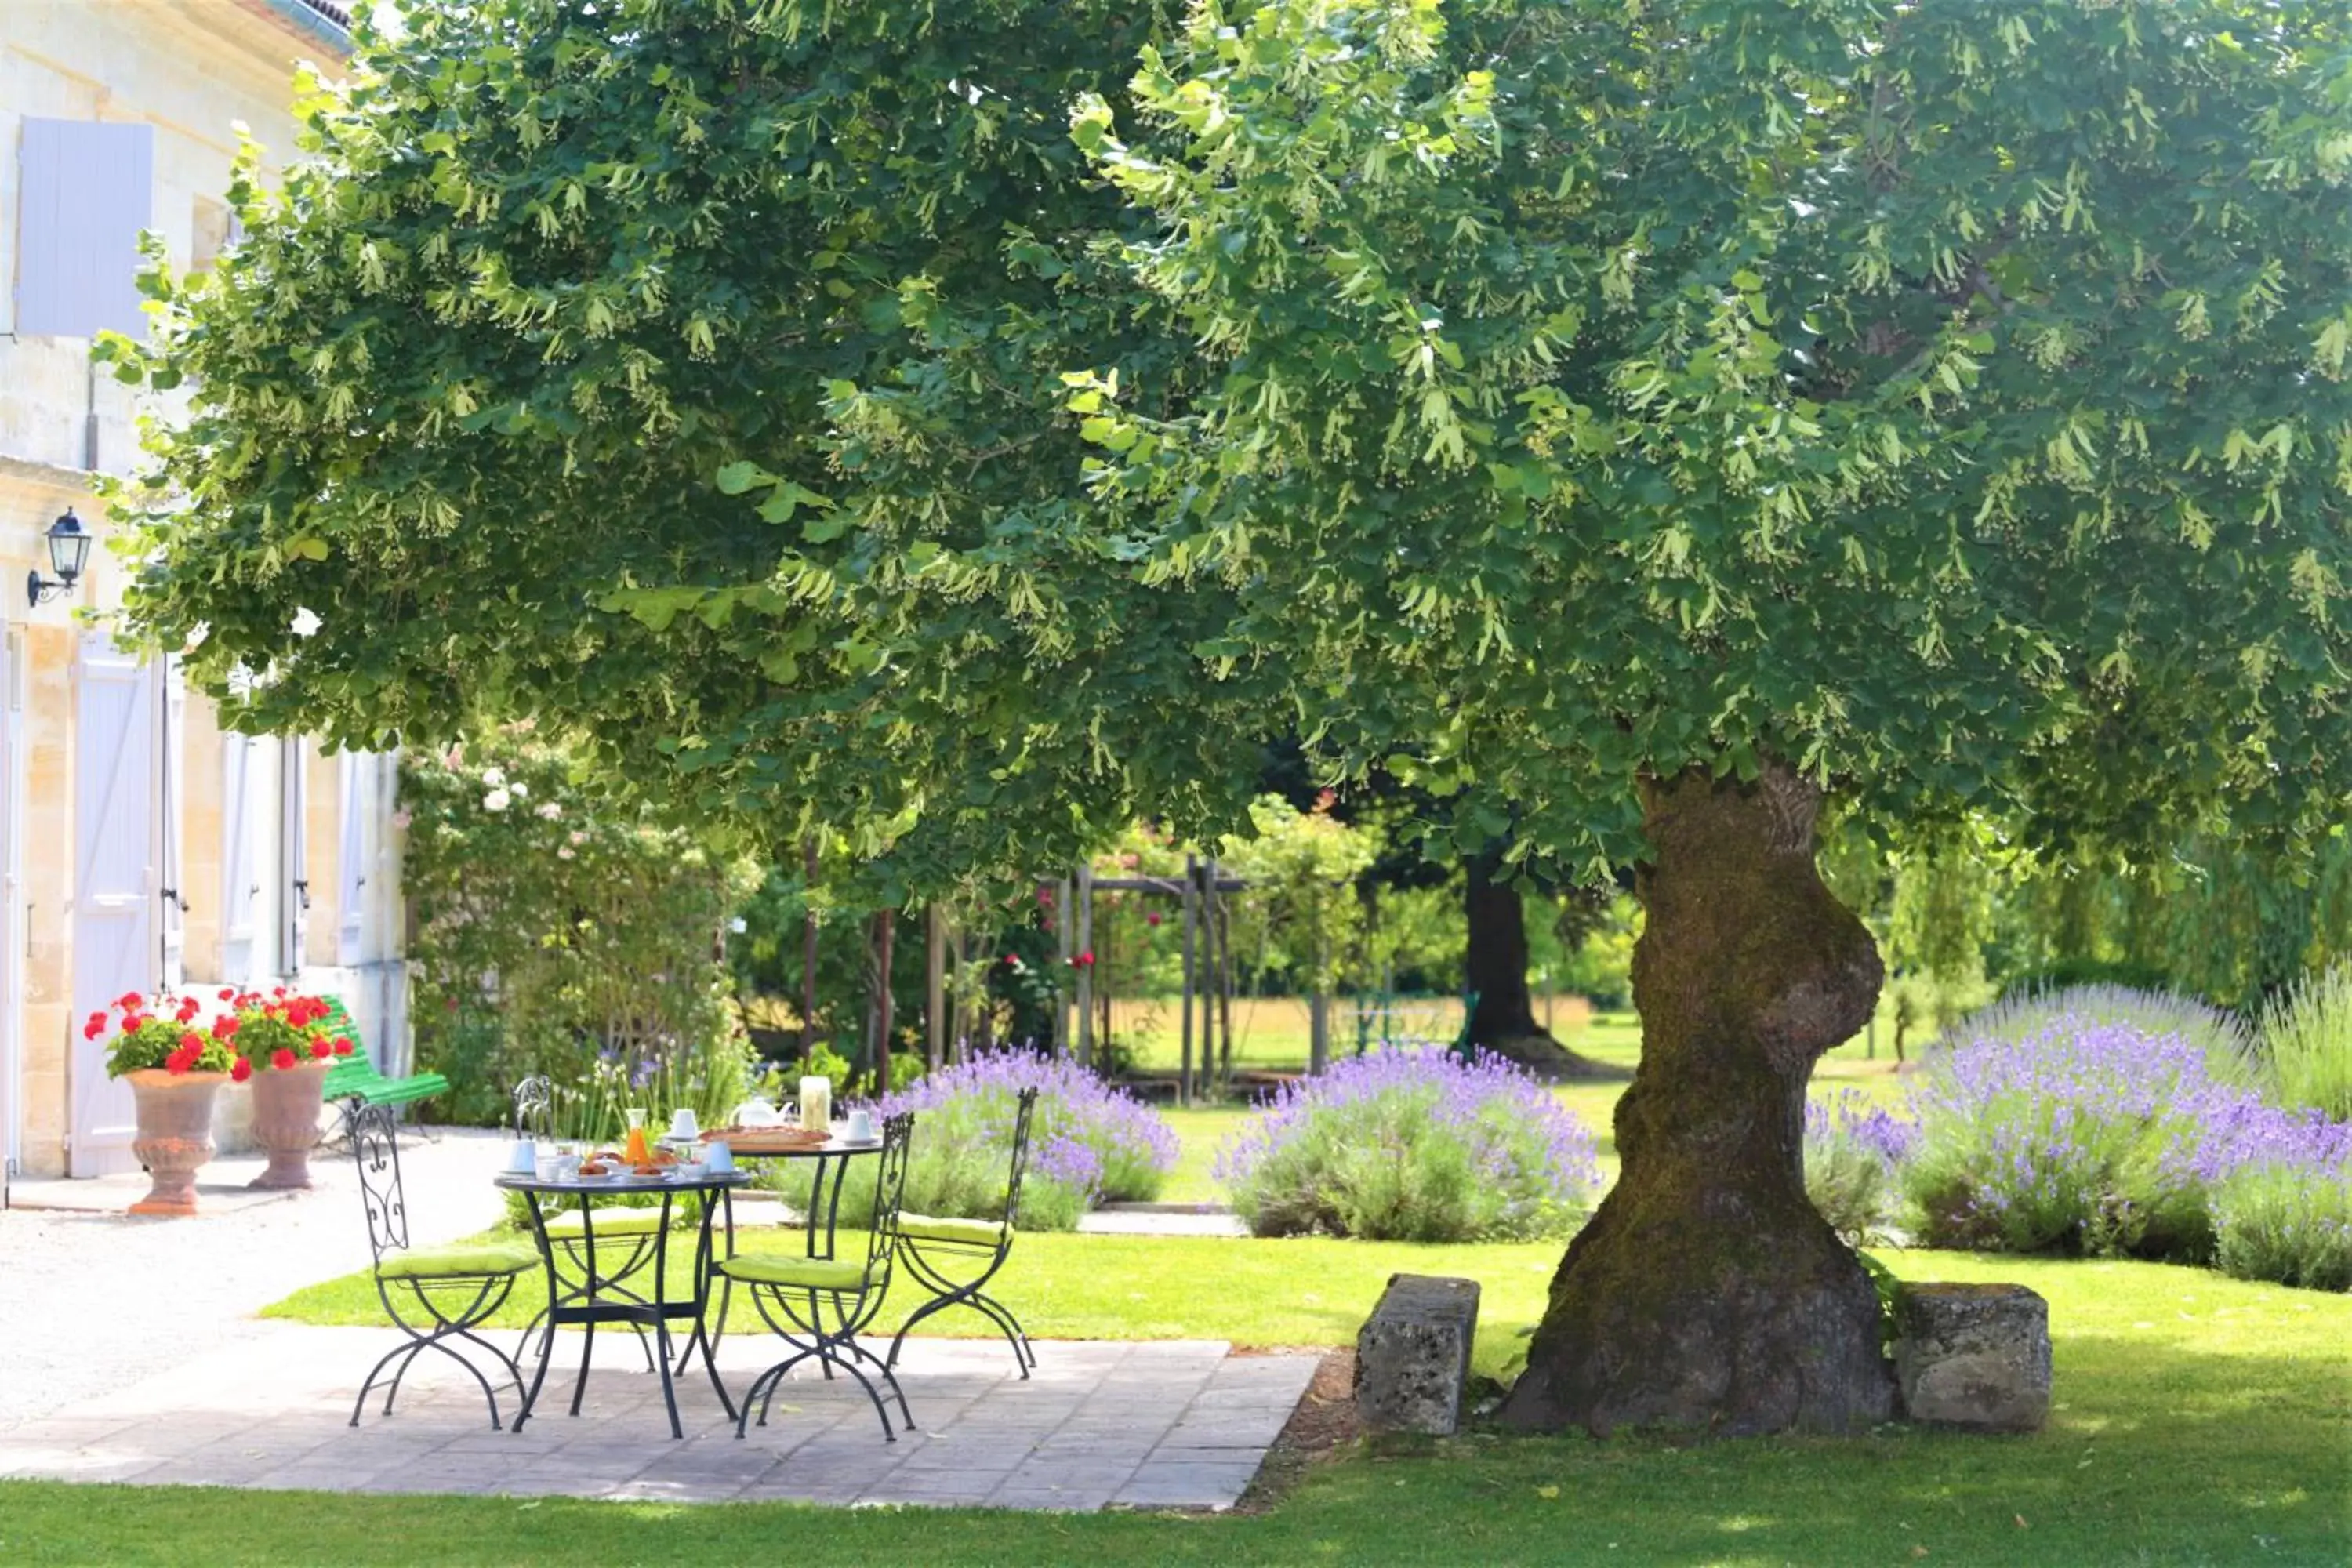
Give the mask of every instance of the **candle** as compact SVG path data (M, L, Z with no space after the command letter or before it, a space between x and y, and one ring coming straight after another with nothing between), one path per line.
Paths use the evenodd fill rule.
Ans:
M823 1133L830 1132L831 1087L829 1079L820 1076L808 1076L801 1079L799 1089L801 1124L804 1130Z

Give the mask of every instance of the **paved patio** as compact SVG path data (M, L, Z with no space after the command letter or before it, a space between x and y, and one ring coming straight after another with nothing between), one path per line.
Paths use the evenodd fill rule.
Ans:
M678 1386L687 1439L669 1438L656 1380L626 1338L601 1342L580 1417L567 1415L578 1342L563 1335L535 1416L521 1433L491 1430L479 1390L449 1362L420 1361L389 1419L376 1395L357 1430L347 1426L359 1379L398 1338L389 1331L259 1323L236 1342L176 1368L0 1431L0 1477L378 1492L534 1495L674 1501L794 1500L834 1504L972 1505L1086 1511L1115 1506L1226 1509L1240 1498L1313 1376L1315 1353L1233 1354L1223 1342L1039 1342L1037 1373L1024 1384L1002 1342L910 1340L898 1369L920 1429L887 1444L872 1408L854 1382L797 1375L780 1391L769 1426L738 1441L699 1371ZM773 1341L730 1334L719 1360L731 1394L773 1359Z

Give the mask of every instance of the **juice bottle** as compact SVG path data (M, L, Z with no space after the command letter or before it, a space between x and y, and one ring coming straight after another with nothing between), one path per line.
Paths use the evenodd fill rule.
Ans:
M650 1150L645 1129L646 1111L642 1109L632 1108L625 1110L628 1125L624 1152L625 1160L633 1165L646 1163L650 1160Z

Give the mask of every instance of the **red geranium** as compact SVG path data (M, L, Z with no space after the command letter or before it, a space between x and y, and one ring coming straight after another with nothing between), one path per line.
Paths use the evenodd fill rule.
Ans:
M232 1080L238 1083L246 1082L253 1076L253 1065L249 1058L240 1056L236 1058L230 1070Z
M310 1055L315 1059L324 1059L331 1055L331 1047L327 1039L323 1036L313 1037L310 1045Z
M338 1057L347 1057L352 1054L355 1045L348 1037L336 1037L332 1042L332 1053Z
M236 1015L225 1015L215 1019L212 1026L212 1031L215 1037L226 1040L235 1036L240 1026L240 1021Z
M291 1070L297 1064L297 1058L291 1048L280 1047L271 1054L271 1066L279 1070Z

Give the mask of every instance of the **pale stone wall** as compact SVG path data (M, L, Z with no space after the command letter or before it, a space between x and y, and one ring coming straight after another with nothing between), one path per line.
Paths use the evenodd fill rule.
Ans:
M240 121L275 160L295 153L290 89L298 62L319 60L330 75L340 63L320 37L278 15L270 0L0 0L0 604L22 704L13 714L19 898L14 910L0 910L0 939L21 943L16 994L0 998L0 1073L14 1068L14 1086L0 1082L0 1145L29 1175L61 1173L71 1112L73 844L76 610L101 611L120 602L121 569L104 547L110 521L87 489L87 467L124 474L136 467L134 402L128 390L89 368L88 340L15 335L20 127L25 116L148 122L155 128L152 223L175 263L185 265L226 188ZM181 889L186 899L184 970L191 983L219 980L224 956L224 742L208 703L191 696L179 739ZM315 759L306 839L314 898L303 979L336 963L335 868L341 839L335 760ZM34 610L25 604L26 574L49 569L44 532L68 505L101 541L76 592ZM400 934L396 851L389 871L369 882L394 913L372 923L366 956L383 969L370 978L379 998L396 988ZM370 846L394 842L387 822L368 825ZM372 1002L378 1027L400 1008ZM278 919L274 888L259 918ZM87 416L98 415L94 455Z

